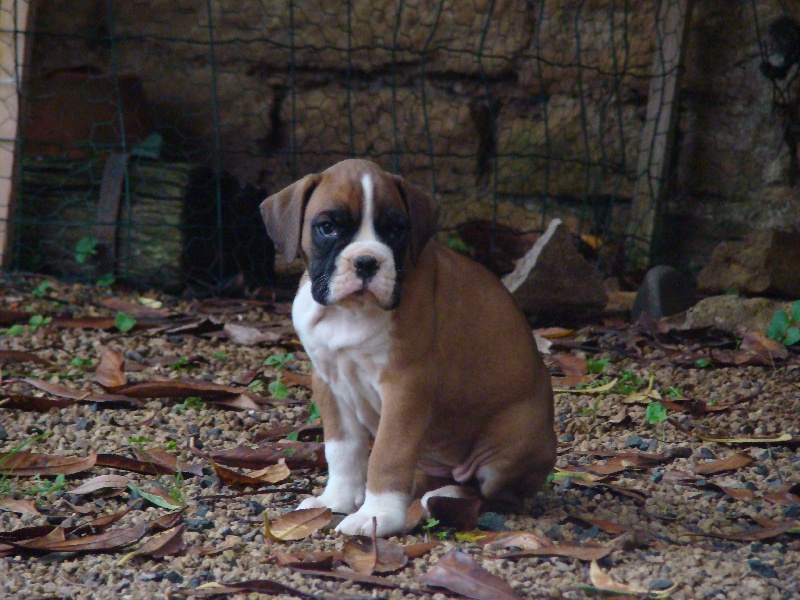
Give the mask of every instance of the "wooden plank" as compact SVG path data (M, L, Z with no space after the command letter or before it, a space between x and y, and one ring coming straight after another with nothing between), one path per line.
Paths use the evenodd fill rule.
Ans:
M646 117L640 140L637 170L637 178L627 231L629 241L627 251L628 267L636 269L649 267L658 218L663 208L667 179L670 173L672 153L679 110L678 100L679 84L690 19L692 0L661 0L658 15L656 44Z
M33 20L32 0L4 0L0 5L0 269L6 267L9 257L11 230L11 219L13 215L18 171L14 166L18 156L18 146L17 142L20 106L19 92L24 76L24 71L30 51L25 34Z

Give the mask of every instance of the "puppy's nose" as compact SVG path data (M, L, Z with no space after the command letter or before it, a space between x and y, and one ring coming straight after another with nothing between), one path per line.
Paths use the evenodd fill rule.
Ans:
M366 283L370 281L378 271L379 267L377 259L370 255L360 255L354 259L352 263L358 277Z

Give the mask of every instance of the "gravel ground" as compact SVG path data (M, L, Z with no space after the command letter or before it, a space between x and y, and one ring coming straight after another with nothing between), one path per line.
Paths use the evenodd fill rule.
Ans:
M727 409L702 415L670 410L668 422L650 426L642 403L625 403L626 394L559 393L555 402L560 444L559 469L573 471L594 467L604 460L587 452L645 452L669 455L655 466L618 472L604 481L618 488L582 485L574 478L558 478L522 509L482 518L494 528L534 532L558 542L613 543L615 549L598 564L617 581L653 590L676 585L671 598L784 599L800 597L800 538L792 531L764 539L719 539L702 534L735 534L767 523L799 520L800 504L786 491L800 483L800 448L795 444L752 445L703 441L694 434L705 431L720 437L800 436L799 366L792 357L774 368L750 366L700 368L685 359L689 350L679 344L652 343L627 331L587 335L559 353L608 359L603 376L624 377L627 371L659 390L718 405L742 401ZM187 500L184 539L188 547L217 548L227 539L228 549L205 557L186 552L161 559L134 557L119 565L130 548L106 553L10 555L0 561L0 596L12 598L160 598L210 582L229 583L252 579L270 579L323 597L442 598L453 595L415 581L448 551L457 548L473 557L487 570L509 582L519 596L583 599L589 580L589 562L555 557L501 558L476 543L457 541L452 531L444 530L442 545L387 577L399 586L394 589L308 576L277 565L263 533L263 517L274 519L297 505L305 488L319 492L325 480L325 471L298 469L270 490L222 486L206 462L203 476L187 478L180 484ZM127 356L128 377L134 381L186 377L229 385L250 381L258 373L267 383L275 379L275 367L264 367L265 357L288 350L295 354L288 368L302 375L308 362L291 335L285 305L239 311L218 302L214 319L254 325L283 335L277 343L243 346L221 336L137 331L126 333L49 325L18 335L0 335L0 350L28 351L53 362L52 366L6 361L0 397L22 394L48 395L22 381L22 376L46 377L78 389L93 389L94 367L72 365L76 356L96 364L105 348L114 348ZM35 413L0 405L0 447L6 452L44 432L49 435L31 444L31 451L66 456L101 452L131 456L131 438L139 438L144 448L176 447L182 462L200 462L188 449L190 441L208 451L253 443L263 430L304 423L309 415L308 390L293 386L289 394L299 402L261 406L259 410L227 411L210 404L186 409L169 399L144 399L138 409L86 402ZM5 479L11 497L33 499L40 515L0 511L0 533L34 525L75 524L123 509L131 500L129 489L115 495L74 495L69 492L94 475L123 474L143 488L158 478L99 467L67 477L63 491L25 494L53 477ZM137 302L136 294L54 283L42 299L30 295L40 280L4 284L0 308L74 317L115 315L99 301L115 297ZM285 552L341 549L345 538L327 529L301 540L279 544ZM738 451L753 459L747 466L718 474L697 475L696 465L731 456ZM119 527L162 516L166 509L140 503L119 521ZM208 305L150 294L170 309L196 315ZM423 531L394 538L404 544L424 541ZM602 521L598 527L579 520L580 516ZM733 490L736 499L713 485ZM608 534L611 523L622 527ZM637 490L637 498L623 492Z

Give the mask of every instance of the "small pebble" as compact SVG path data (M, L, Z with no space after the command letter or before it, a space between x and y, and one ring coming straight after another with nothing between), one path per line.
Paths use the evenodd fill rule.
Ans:
M164 574L164 579L176 584L183 582L183 578L180 574L175 571L170 571Z
M80 418L75 425L76 430L81 431L87 431L91 429L94 424L93 422L86 418Z
M505 523L505 517L499 513L493 512L485 512L479 516L477 522L478 528L482 530L499 532L507 530Z
M264 512L265 508L262 504L254 500L250 500L245 503L256 516L260 515Z
M559 441L563 443L569 443L574 441L575 437L573 433L570 432L562 434L559 438Z
M131 349L127 349L124 353L125 358L140 363L144 363L145 361L144 357L140 353L135 350Z
M673 584L672 580L665 578L659 578L650 581L647 587L652 590L662 590L670 588Z
M6 441L9 437L9 435L7 431L4 427L0 426L0 441Z
M553 525L546 531L544 533L547 537L554 540L558 540L560 536L560 529L559 525Z
M190 435L195 435L199 434L200 430L199 426L195 423L191 423L188 427L188 431Z
M774 578L778 576L776 570L771 566L767 564L763 563L758 559L749 559L748 562L749 567L754 571L763 577Z
M704 459L714 459L715 457L714 453L709 449L705 447L701 447L699 451L700 457Z
M634 436L629 438L625 441L625 445L630 448L637 447L641 445L643 441L642 437L640 436Z
M664 475L662 471L655 471L651 474L650 478L653 483L658 483L663 479L663 475Z

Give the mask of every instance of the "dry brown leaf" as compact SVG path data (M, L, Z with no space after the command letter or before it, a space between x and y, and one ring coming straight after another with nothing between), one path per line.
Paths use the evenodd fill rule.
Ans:
M156 519L149 521L148 528L150 532L163 531L170 529L179 523L185 510L181 509L166 514Z
M0 498L0 510L21 514L40 514L35 505L32 501L28 500L11 498L12 497Z
M48 525L39 525L20 528L7 532L0 531L0 542L7 543L30 539L43 537L57 530L61 531L61 535L64 536L64 530L58 526Z
M0 363L11 362L29 362L50 367L55 366L55 363L29 352L10 350L0 350ZM28 315L25 319L26 322L29 317Z
M237 583L221 584L214 582L206 584L193 588L172 590L172 594L200 598L230 596L251 593L265 594L271 597L285 595L294 597L314 599L316 596L271 580L250 580Z
M400 545L393 541L373 537L361 536L351 536L343 547L342 558L356 573L371 574L375 572L383 573L395 571L406 565L408 557Z
M697 437L706 442L726 443L737 444L751 444L755 445L766 444L771 444L789 442L793 442L795 438L790 434L783 434L769 438L764 437L754 438L735 437L729 438L708 436L701 433L696 433Z
M402 587L395 581L388 578L376 575L369 575L357 573L347 569L328 570L304 568L292 565L288 565L294 572L315 577L337 579L354 582L361 584L370 585L393 589Z
M182 552L186 549L186 544L183 538L185 524L178 524L172 528L162 532L152 537L137 548L133 554L137 555L148 556L155 558L161 558L178 554Z
M790 506L796 504L800 504L800 496L787 491L777 492L769 493L764 496L766 500L781 506Z
M225 537L222 543L211 547L199 546L192 546L188 549L187 553L191 555L204 556L212 556L221 553L238 546L241 544L241 538L237 536L229 535Z
M291 471L285 462L285 459L281 459L277 464L270 465L260 470L251 472L249 476L271 483L277 483L286 479L290 476Z
M309 389L312 387L312 379L311 375L303 373L297 373L293 371L284 370L281 375L281 381L288 387L303 387Z
M544 548L552 547L554 544L549 538L530 532L518 531L520 532L506 532L502 534L498 538L485 544L486 549L491 551L503 548L516 547L522 550L538 550ZM480 540L479 543L483 542L485 540Z
M613 522L602 520L594 519L581 515L574 515L569 518L580 521L591 526L595 526L599 529L607 533L614 535L620 535L628 531L628 527Z
M117 550L136 542L144 536L147 531L147 523L143 522L137 525L112 530L96 535L89 535L70 540L60 539L53 539L60 537L54 532L47 536L13 543L19 548L31 551L64 552L77 552ZM61 530L61 536L65 535Z
M153 448L146 450L142 450L134 448L134 452L139 460L150 463L151 462L157 465L168 469L172 472L177 473L179 469L185 475L191 474L197 476L202 476L202 464L198 463L194 464L185 464L180 461L178 457L163 449L159 448Z
M108 489L117 489L121 490L127 487L129 479L123 476L115 475L101 475L88 480L78 487L70 491L71 494L81 495L88 494L101 490Z
M480 509L482 503L480 499L476 497L470 498L456 498L444 496L431 496L427 502L427 507L431 517L438 520L441 525L461 530L472 530L476 528Z
M205 400L216 407L238 410L262 410L261 405L255 402L246 394L238 394L240 395L230 397L208 398Z
M242 474L217 464L213 459L208 458L215 472L223 485L229 486L242 485L258 485L275 483L286 479L291 472L284 462L275 465L271 465L259 471L255 471L248 474Z
M757 355L764 354L772 358L784 359L788 357L789 353L787 347L782 343L776 340L771 339L764 334L756 330L749 330L743 334L739 350Z
M405 522L404 532L409 532L413 530L428 513L424 506L422 505L421 500L418 498L412 501L407 510L406 523Z
M555 354L550 356L551 358L565 376L583 376L587 375L587 367L588 363L586 359L569 354Z
M326 465L324 454L324 444L315 442L283 442L263 444L255 448L243 446L238 446L228 450L209 452L207 456L219 464L232 467L254 469L261 469L268 465L278 463L282 458L290 468L307 468L322 467Z
M265 515L264 519L265 527L265 534L268 539L279 541L286 541L302 539L318 531L330 523L332 515L330 509L324 508L312 508L310 509L298 509L285 514L270 522Z
M54 408L59 409L68 407L77 403L76 400L56 398L41 397L29 395L14 394L5 396L2 402L3 409L15 409L24 411L41 412L47 412ZM1 392L0 397L4 396Z
M789 531L793 526L795 522L789 521L784 522L776 522L765 527L752 528L739 532L728 534L718 534L714 533L706 534L696 534L706 537L710 537L735 541L748 542L761 541L777 537Z
M110 348L105 350L101 356L95 375L96 380L99 384L108 389L115 389L127 385L127 377L124 372L125 358L119 351Z
M93 393L90 391L82 390L71 388L61 384L53 383L39 379L25 378L23 381L36 388L58 397L76 400L83 400Z
M727 471L736 470L747 466L752 463L752 458L748 455L741 453L735 453L723 459L712 461L696 465L695 470L696 473L706 475L715 474Z
M423 556L441 544L439 541L430 541L429 542L425 542L407 545L402 547L403 551L409 559L414 559Z
M69 475L88 470L95 466L98 455L94 453L86 457L63 457L22 451L0 455L1 474L25 477L30 476Z
M490 573L481 567L472 557L457 550L453 550L442 556L438 562L427 572L416 580L426 585L444 588L461 595L478 600L507 600L517 597L509 584L504 580Z
M237 396L244 393L248 388L221 385L203 381L189 381L166 380L137 383L115 390L116 393L135 398L170 398L183 399L195 396L207 399L228 396Z
M114 454L99 454L97 458L97 466L103 466L142 474L159 475L172 475L176 473L165 466L152 462L144 461Z
M599 560L612 552L614 548L610 546L586 545L571 543L563 543L555 545L547 546L537 549L525 550L504 555L503 558L517 558L537 556L556 556L587 561Z
M678 583L665 590L650 590L638 588L617 582L609 575L600 568L596 561L592 561L590 568L590 579L594 587L605 592L619 592L625 594L645 594L651 597L660 599L668 597L670 593L678 587Z
M574 335L575 331L573 330L560 327L550 327L546 328L534 329L532 333L551 340L553 339L557 339Z

